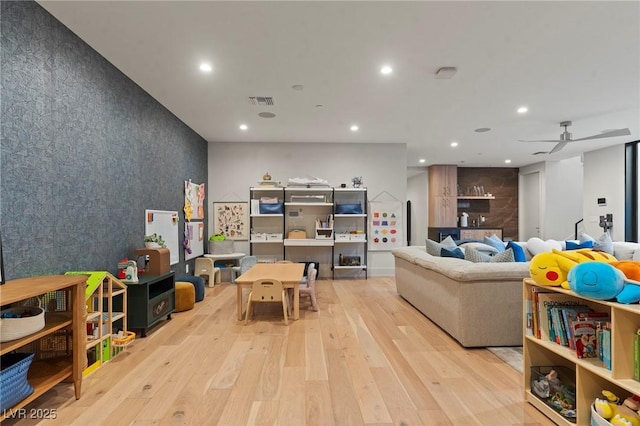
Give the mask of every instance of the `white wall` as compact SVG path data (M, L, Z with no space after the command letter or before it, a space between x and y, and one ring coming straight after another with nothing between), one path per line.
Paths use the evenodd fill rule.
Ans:
M625 155L624 144L595 151L584 154L584 189L583 210L585 222L585 232L595 238L603 234L603 228L598 227L599 216L613 213L613 227L611 233L613 240L624 241L625 217L625 178L624 174L625 166ZM606 206L598 206L597 198L606 198Z
M575 238L575 223L584 217L583 208L583 165L580 156L558 161L547 161L545 171L546 186L545 190L544 229L545 239L565 240Z
M408 178L407 183L407 197L411 202L411 226L410 245L424 245L428 230L428 172L426 171L415 175Z
M407 156L405 144L335 144L313 143L209 143L208 158L208 173L209 177L207 194L209 206L216 201L249 201L249 187L255 186L265 172L269 172L275 181L281 181L286 185L288 178L312 176L328 180L331 186L339 186L342 182L350 185L352 176L362 176L364 185L368 190L369 201L379 195L379 200L392 200L387 193L401 201L404 207L407 197ZM392 276L394 272L393 256L388 252L377 252L369 252L368 261L368 275L373 276ZM236 250L249 253L249 242L236 242ZM208 234L211 235L213 221L210 217Z

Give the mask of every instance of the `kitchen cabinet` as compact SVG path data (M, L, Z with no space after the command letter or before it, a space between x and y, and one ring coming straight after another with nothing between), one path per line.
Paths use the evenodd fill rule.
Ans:
M429 227L457 227L457 166L453 165L434 165L429 167L428 171L429 183Z

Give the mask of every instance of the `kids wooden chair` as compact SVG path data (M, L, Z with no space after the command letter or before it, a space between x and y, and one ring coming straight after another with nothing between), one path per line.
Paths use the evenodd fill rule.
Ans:
M288 325L288 302L282 282L274 279L261 279L253 282L252 289L249 295L247 304L245 320L245 325L247 324L252 307L254 303L277 302L282 303L285 325Z
M214 283L220 283L221 278L220 275L220 268L214 267L214 260L210 258L204 257L198 257L195 261L194 276L207 276L207 282L209 287L214 287Z
M315 268L313 262L309 267L307 275L306 280L301 281L299 288L299 295L309 295L311 303L311 307L313 311L318 311L318 307L316 298L315 287L317 274L318 270ZM293 291L290 291L289 298L289 302L291 306L293 303Z

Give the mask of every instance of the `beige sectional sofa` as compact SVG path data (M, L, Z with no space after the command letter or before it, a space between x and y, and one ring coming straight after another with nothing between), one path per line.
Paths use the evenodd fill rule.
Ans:
M425 246L408 246L394 249L396 287L399 294L427 317L457 340L463 347L518 346L522 345L523 310L522 295L522 280L529 276L529 263L520 262L504 263L474 263L461 259L432 256L426 252ZM614 242L614 255L620 260L631 259L640 260L640 245L634 243ZM531 253L527 253L527 259L531 259Z
M396 286L399 294L432 321L443 329L465 347L501 346L522 346L522 279L529 276L528 263L474 263L460 259L431 256L426 251L424 246L410 246L394 249Z

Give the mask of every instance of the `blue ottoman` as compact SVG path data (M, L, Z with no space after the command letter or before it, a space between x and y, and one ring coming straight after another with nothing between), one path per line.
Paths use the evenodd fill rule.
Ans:
M195 303L203 300L205 296L205 282L203 277L197 276L177 276L175 279L176 282L181 281L185 282L189 282L194 285L195 293Z

